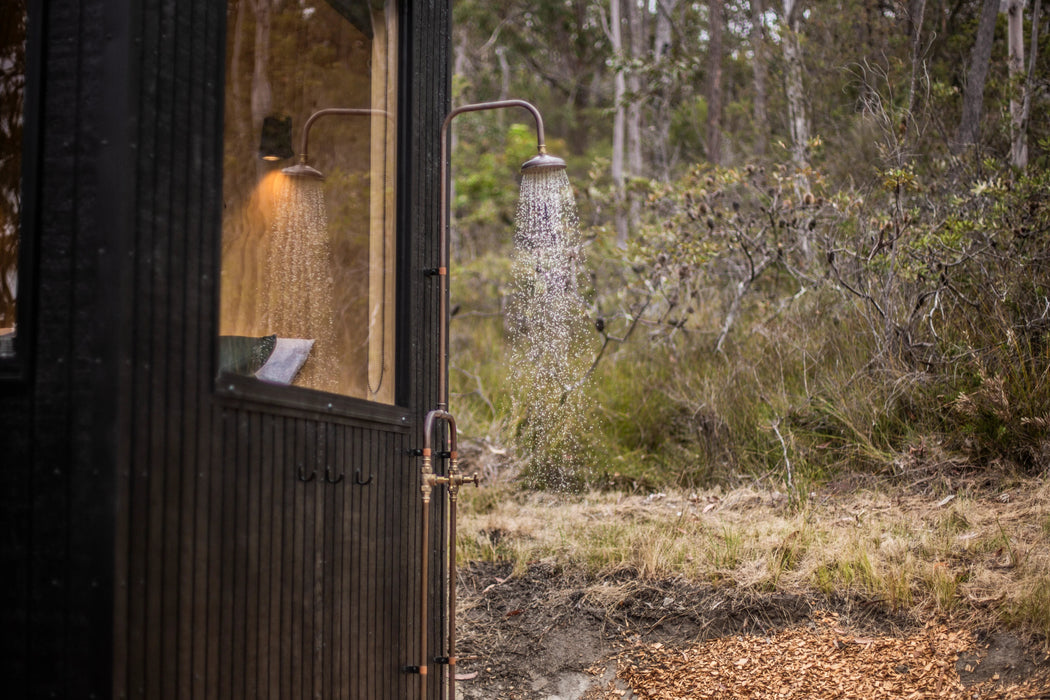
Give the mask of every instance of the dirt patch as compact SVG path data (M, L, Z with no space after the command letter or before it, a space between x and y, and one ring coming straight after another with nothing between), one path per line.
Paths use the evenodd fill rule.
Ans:
M932 623L920 625L868 600L759 592L726 586L699 585L678 579L647 582L625 575L595 581L560 571L555 565L532 563L523 574L512 575L509 565L473 563L462 566L459 576L459 697L476 699L537 700L724 697L1019 698L1050 697L1050 659L1011 634L997 632L983 639L968 630Z

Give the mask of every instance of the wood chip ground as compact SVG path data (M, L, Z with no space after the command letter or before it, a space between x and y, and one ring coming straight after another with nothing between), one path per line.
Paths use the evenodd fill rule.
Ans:
M811 624L785 629L769 637L742 635L712 639L684 649L636 640L617 656L617 678L587 697L597 700L616 700L627 697L649 700L751 699L764 700L859 698L865 700L975 700L1013 700L1050 698L1050 678L1031 678L1019 684L1003 686L996 677L979 685L963 686L956 665L960 654L975 651L975 638L967 631L932 625L908 637L858 637L839 627L837 615L830 613L816 617Z

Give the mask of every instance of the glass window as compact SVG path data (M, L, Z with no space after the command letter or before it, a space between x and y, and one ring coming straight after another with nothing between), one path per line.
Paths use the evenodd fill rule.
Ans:
M15 357L15 337L17 326L18 269L20 228L23 128L26 64L27 16L25 0L7 0L0 7L0 361Z
M292 384L387 403L394 401L395 191L398 32L395 0L290 0L282 1L232 0L228 1L224 145L224 198L219 358L220 371L252 375L263 381Z

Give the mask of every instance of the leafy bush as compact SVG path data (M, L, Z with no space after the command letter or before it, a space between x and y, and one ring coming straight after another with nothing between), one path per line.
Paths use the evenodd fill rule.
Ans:
M653 488L666 484L689 486L749 477L771 479L802 500L810 485L855 470L892 474L911 461L981 465L994 464L1038 474L1050 461L1050 267L1050 173L989 175L988 162L977 168L938 173L904 166L885 169L869 188L831 187L818 170L797 171L787 167L695 168L671 184L634 181L632 189L645 195L646 205L627 250L617 249L605 227L588 228L595 338L592 390L600 411L586 442L602 483ZM508 403L490 397L477 416L510 436L518 419L505 413ZM501 326L491 321L484 334L468 344L498 366ZM601 209L606 190L587 187L591 207ZM502 267L489 261L472 269L477 276ZM486 370L485 386L498 387L498 370ZM469 286L476 291L492 285L479 278Z

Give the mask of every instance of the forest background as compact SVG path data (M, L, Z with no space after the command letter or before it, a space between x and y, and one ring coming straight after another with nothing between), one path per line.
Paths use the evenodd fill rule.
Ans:
M504 111L457 119L452 163L454 172L452 391L463 433L498 450L515 450L526 484L610 486L637 491L762 482L803 503L813 487L858 474L915 482L946 471L982 470L1007 478L1045 475L1050 464L1050 129L1048 18L1039 0L889 0L690 2L682 0L456 0L454 7L454 103L525 97L545 116L550 151L567 159L577 201L589 279L584 283L590 342L576 391L587 392L592 411L570 418L579 441L553 461L529 446L528 416L510 379L511 337L507 317L516 197L512 183L520 163L535 152L531 125Z

